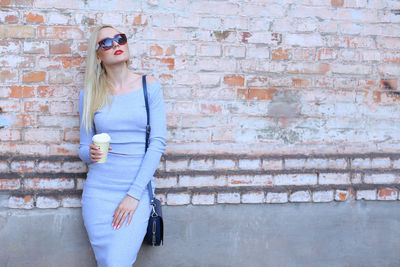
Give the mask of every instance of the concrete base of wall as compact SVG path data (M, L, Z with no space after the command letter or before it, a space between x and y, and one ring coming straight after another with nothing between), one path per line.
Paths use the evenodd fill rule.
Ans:
M134 266L170 267L211 266L347 266L400 266L399 242L400 238L400 205L398 201L348 201L346 202L271 204L265 205L253 204L202 206L164 206L165 240L164 246L154 247L143 246ZM80 208L63 208L39 210L17 210L4 208L0 209L0 266L60 266L97 266L83 224Z

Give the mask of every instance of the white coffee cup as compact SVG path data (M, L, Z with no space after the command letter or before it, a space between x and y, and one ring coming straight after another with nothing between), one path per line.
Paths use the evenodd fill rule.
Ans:
M99 163L105 163L107 158L109 145L111 140L110 136L106 133L100 133L102 134L97 134L92 137L93 144L100 147L100 149L103 153L101 158L96 162Z

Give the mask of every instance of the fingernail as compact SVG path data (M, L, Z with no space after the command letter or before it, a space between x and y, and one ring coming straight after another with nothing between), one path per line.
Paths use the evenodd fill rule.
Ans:
M119 229L121 227L119 226L116 228Z

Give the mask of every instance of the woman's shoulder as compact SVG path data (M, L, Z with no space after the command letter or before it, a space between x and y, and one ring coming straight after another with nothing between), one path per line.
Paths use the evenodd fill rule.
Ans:
M156 91L161 90L162 85L160 81L156 78L153 76L147 76L146 74L146 83L149 90L150 91Z

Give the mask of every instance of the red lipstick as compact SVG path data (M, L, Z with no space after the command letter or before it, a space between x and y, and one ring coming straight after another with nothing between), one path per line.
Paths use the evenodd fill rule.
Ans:
M118 50L114 52L114 55L119 55L123 53L123 51L122 50Z

